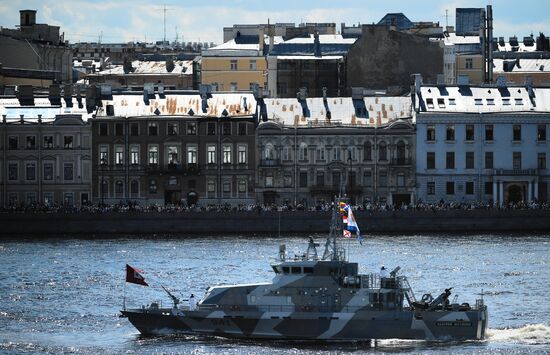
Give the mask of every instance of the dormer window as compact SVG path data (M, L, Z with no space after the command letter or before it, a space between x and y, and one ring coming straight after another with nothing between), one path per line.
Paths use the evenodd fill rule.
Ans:
M515 105L523 105L523 101L522 98L515 98Z
M487 101L487 105L495 105L494 99L490 98L488 98Z
M438 107L441 108L445 108L445 103L443 98L439 98L437 99Z
M456 105L456 99L454 98L449 98L449 105Z
M510 99L508 98L504 98L502 99L502 103L504 106L508 106L512 103L510 103Z
M482 105L483 103L482 99L480 98L476 98L475 100L474 98L475 104L476 105Z

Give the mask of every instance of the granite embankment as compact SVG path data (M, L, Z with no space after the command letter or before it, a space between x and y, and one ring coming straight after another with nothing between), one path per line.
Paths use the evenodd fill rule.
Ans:
M55 213L10 213L0 214L0 237L9 238L24 236L29 237L52 236L150 235L253 234L272 235L295 233L327 233L331 214L327 212L294 211L290 212L263 212L218 212L148 213L138 212L116 213L77 213L73 214ZM550 210L447 210L445 211L411 211L377 212L356 211L355 216L363 233L395 233L406 234L430 232L441 233L512 232L550 232Z

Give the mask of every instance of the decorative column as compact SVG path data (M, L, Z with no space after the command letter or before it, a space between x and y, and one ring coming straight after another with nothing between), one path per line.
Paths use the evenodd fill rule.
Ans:
M499 181L499 205L502 206L503 206L504 202L503 183L503 181Z
M528 184L528 191L527 202L530 203L532 202L532 181L529 181Z
M498 190L497 185L498 181L497 180L493 180L493 206L497 206L496 205L498 202Z
M535 181L534 184L534 197L537 201L538 203L539 199L538 184L538 181Z

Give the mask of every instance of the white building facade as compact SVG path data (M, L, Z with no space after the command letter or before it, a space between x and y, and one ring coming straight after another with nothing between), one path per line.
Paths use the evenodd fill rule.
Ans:
M497 204L540 201L548 201L548 186L550 182L548 159L550 148L548 141L550 122L550 88L534 88L529 85L509 87L502 85L480 87L460 86L437 86L419 85L417 78L414 106L416 111L416 167L417 189L419 199L426 202L452 201L457 202L482 201Z

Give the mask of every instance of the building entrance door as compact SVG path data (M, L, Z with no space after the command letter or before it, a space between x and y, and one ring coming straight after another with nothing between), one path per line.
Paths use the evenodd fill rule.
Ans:
M513 184L508 187L507 200L508 203L517 203L525 200L523 194L523 190L521 186L522 185Z
M169 190L165 191L165 204L173 204L175 205L180 203L181 199L181 192L179 191L174 191Z
M190 191L187 195L187 205L189 206L196 205L196 204L198 201L198 194L194 191Z

